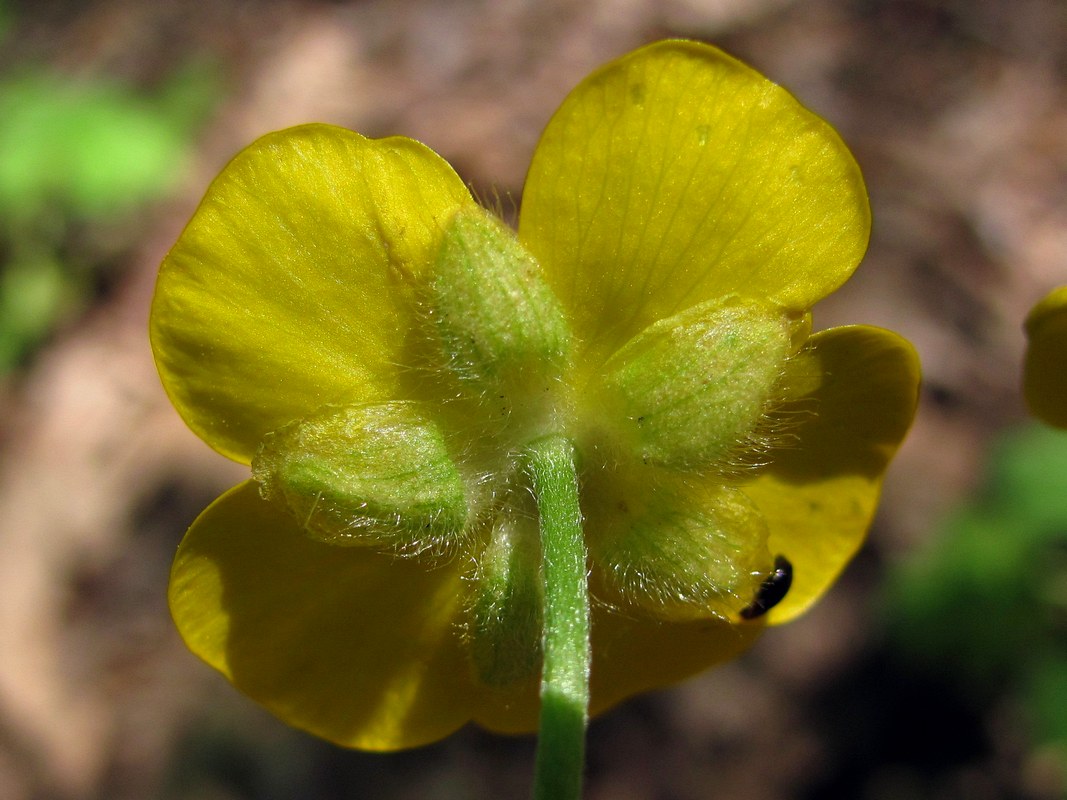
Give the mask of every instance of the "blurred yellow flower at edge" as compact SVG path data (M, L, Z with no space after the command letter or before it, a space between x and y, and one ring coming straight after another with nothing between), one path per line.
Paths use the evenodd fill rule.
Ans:
M1024 394L1031 413L1041 420L1056 427L1067 428L1067 285L1053 290L1034 307L1028 316L1025 326L1029 342L1024 367Z
M564 434L575 444L593 603L591 709L594 714L638 692L670 684L743 652L764 627L797 617L825 592L864 540L886 468L914 415L920 367L911 346L888 330L852 325L811 334L810 307L847 281L866 249L871 221L860 170L835 132L778 86L711 46L673 40L644 47L595 71L570 94L542 134L524 188L517 239L478 208L452 168L425 146L405 138L371 140L337 127L308 125L267 135L243 151L220 174L161 268L151 320L152 345L164 385L188 425L218 452L253 467L254 478L220 497L193 523L177 554L169 589L172 613L190 649L286 722L343 745L383 751L435 741L471 720L503 733L537 729L536 585L537 522L516 454L537 435ZM784 600L756 621L739 619L780 553L793 564L793 584Z

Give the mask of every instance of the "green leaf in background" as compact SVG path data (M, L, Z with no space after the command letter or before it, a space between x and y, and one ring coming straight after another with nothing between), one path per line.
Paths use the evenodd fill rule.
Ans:
M190 86L196 79L183 74L158 97L148 99L117 82L101 80L75 80L47 72L32 72L0 82L0 210L11 219L27 221L53 203L74 217L97 217L122 212L166 194L182 171L190 132L189 106L203 108L202 100L193 96L188 104L167 102L171 95L181 96L205 87Z
M17 366L69 311L85 304L85 295L110 254L90 252L69 246L69 231L75 227L96 231L130 222L137 209L168 194L182 174L193 133L214 102L218 90L212 70L194 66L178 72L153 95L145 95L116 80L100 78L77 79L41 69L0 77L0 376ZM132 230L116 239L127 242L136 235ZM6 17L0 4L0 36Z
M996 700L1007 700L1023 711L1037 743L1067 742L1067 432L1036 426L1011 433L994 449L984 490L947 520L929 548L892 571L888 584L886 609L888 630L893 646L926 673L949 678L981 708Z
M62 266L45 253L39 259L22 261L5 267L0 274L0 371L5 371L18 362L27 344L38 340L48 332L69 298L69 290Z

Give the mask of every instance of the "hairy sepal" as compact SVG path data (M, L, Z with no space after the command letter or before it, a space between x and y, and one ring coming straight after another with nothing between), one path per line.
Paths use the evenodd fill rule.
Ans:
M769 411L783 398L779 387L786 363L807 330L806 318L795 318L775 308L736 299L702 304L650 326L621 348L606 362L602 383L604 416L615 447L640 461L684 471L726 471L745 458L744 449L758 449Z
M508 510L498 514L491 528L488 542L481 554L470 587L467 628L468 650L475 676L480 683L494 689L506 688L535 676L540 669L542 648L542 590L540 544L536 518L529 515Z
M294 516L311 537L332 545L378 546L404 553L445 553L453 551L463 535L468 515L465 482L451 457L441 430L409 401L328 408L309 418L295 422L267 435L252 462L253 475L264 498L278 503Z

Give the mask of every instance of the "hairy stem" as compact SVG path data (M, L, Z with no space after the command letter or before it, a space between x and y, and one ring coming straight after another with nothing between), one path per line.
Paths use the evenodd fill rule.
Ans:
M527 450L527 468L532 480L539 512L543 562L543 657L540 724L535 773L534 800L578 800L581 794L584 765L585 733L588 717L590 656L590 620L586 560L573 445L563 436L547 436L532 443Z

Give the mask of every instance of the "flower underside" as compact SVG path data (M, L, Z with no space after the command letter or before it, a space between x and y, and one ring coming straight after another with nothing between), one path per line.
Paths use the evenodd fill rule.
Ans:
M479 207L452 168L428 147L402 137L374 140L328 125L308 125L267 135L243 151L222 171L161 268L150 322L153 350L165 388L190 427L219 452L252 468L252 479L219 498L191 526L175 559L170 588L171 611L190 649L288 722L353 748L390 749L432 742L471 720L501 732L536 728L542 628L547 566L529 457L545 442L565 442L578 461L577 505L592 595L589 708L594 714L632 694L672 683L741 652L763 628L798 616L825 592L859 547L872 518L884 473L914 414L919 365L910 346L889 331L858 325L811 333L811 307L848 279L865 251L871 220L859 168L836 133L782 89L718 50L692 42L663 42L634 52L593 73L564 102L541 136L523 191L517 235Z
M734 297L707 302L649 326L615 352L591 379L579 386L570 355L581 346L534 259L505 227L481 209L464 209L446 225L434 271L414 293L418 363L400 365L409 376L406 397L388 402L326 408L266 435L251 466L263 497L279 504L312 538L335 545L375 547L393 554L435 560L462 557L479 566L468 576L470 641L493 643L484 654L475 646L472 657L481 676L490 686L528 678L537 671L540 636L537 525L520 459L525 446L541 437L559 433L578 444L583 477L595 499L585 513L590 562L604 602L629 606L663 619L740 619L773 568L766 523L734 479L759 468L751 454L769 457L776 433L771 414L785 402L782 378L807 326L788 311ZM689 484L692 474L704 477L698 492ZM578 411L573 392L591 399Z

